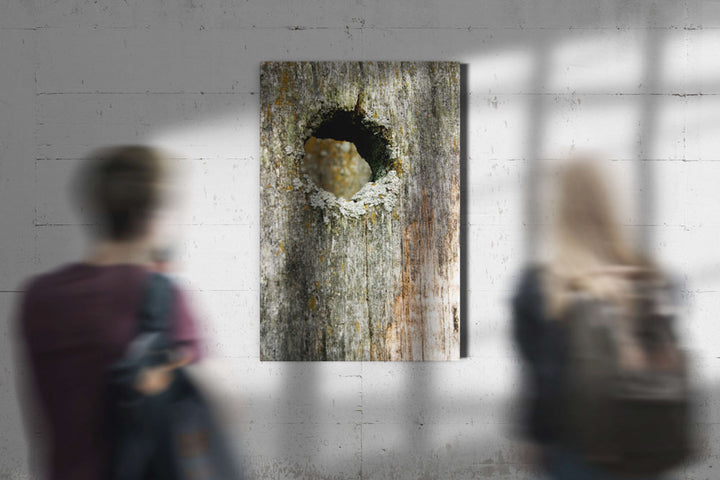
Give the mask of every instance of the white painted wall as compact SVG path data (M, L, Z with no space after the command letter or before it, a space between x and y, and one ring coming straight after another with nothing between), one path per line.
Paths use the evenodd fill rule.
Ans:
M694 364L705 398L699 418L708 433L708 451L679 478L716 478L720 433L720 322L720 187L720 29L720 1L463 0L390 2L379 0L246 1L227 0L1 0L0 5L0 319L0 478L27 478L26 454L13 381L8 323L22 278L83 255L84 242L79 220L67 201L67 182L79 160L94 146L147 141L187 155L189 194L181 253L184 275L204 324L211 359L206 366L241 450L259 479L309 478L529 478L513 439L512 400L518 384L518 358L509 340L508 298L522 264L528 229L522 225L528 162L581 149L596 149L613 159L612 168L629 191L627 205L640 195L639 155L653 187L655 218L644 219L635 207L627 206L622 216L634 230L651 234L653 248L687 281L684 293L691 308L682 330L696 353ZM450 363L264 363L258 362L259 61L286 60L455 60L469 64L468 153L466 176L466 280L468 358Z

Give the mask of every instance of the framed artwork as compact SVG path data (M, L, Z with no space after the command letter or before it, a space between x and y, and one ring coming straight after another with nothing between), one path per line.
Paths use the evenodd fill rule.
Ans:
M393 361L454 360L460 354L460 64L455 62L343 62L266 62L261 65L260 91L261 121L261 218L260 355L262 360Z

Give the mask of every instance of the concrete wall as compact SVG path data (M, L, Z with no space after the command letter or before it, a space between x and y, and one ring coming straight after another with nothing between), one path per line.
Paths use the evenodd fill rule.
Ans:
M602 151L629 193L622 219L683 277L690 313L682 325L683 335L695 349L694 365L704 397L699 419L713 445L720 441L720 369L717 314L720 309L720 188L720 29L720 1L597 1L465 0L388 2L380 0L244 1L222 0L2 0L0 8L0 478L27 478L29 470L13 380L8 321L23 277L82 256L85 247L80 220L67 201L67 182L79 160L94 146L140 141L168 146L186 156L188 193L180 254L182 273L205 328L211 359L203 367L230 420L237 446L258 478L529 478L513 433L513 399L519 385L517 356L509 340L508 298L543 217L526 198L534 183L526 181L544 159L586 149ZM467 358L449 363L264 363L258 362L259 61L288 60L457 60L468 64L467 161L465 171L465 335ZM710 448L678 478L714 478L718 465L718 450Z

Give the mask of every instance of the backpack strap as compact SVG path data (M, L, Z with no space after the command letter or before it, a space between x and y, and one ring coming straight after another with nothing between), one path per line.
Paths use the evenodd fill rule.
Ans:
M172 359L172 344L170 332L174 294L172 283L168 277L159 273L152 273L148 277L142 300L137 314L138 322L138 328L137 333L127 348L122 358L111 367L113 377L117 383L132 382L140 368L156 366L169 363Z
M172 316L172 308L174 297L174 291L171 280L164 274L154 272L149 275L140 308L138 312L139 325L139 329L138 333L149 333L164 332L169 333L170 327L170 319Z

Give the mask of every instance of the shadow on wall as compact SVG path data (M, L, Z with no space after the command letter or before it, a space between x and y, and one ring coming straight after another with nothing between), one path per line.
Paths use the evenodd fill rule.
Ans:
M506 298L523 258L536 259L545 218L540 206L539 168L543 159L568 149L602 147L613 160L632 162L639 194L636 219L637 225L656 225L658 213L655 209L657 189L651 160L657 159L659 103L674 96L699 93L681 82L668 84L662 74L674 69L663 61L670 47L684 42L683 30L659 28L600 29L587 22L569 28L509 29L443 29L421 39L419 47L407 52L407 40L418 40L409 29L376 31L375 40L354 30L349 32L363 47L357 59L397 57L421 60L434 56L466 62L463 122L461 255L474 261L462 265L462 356L480 357L485 348L504 350L511 363L514 356L508 339L495 337L487 346L484 339L472 345L474 323L484 325L487 309L469 298L493 288L493 302ZM435 369L410 363L400 370L403 394L397 400L421 415L375 422L367 418L367 396L382 396L384 392L369 386L371 378L389 370L385 364L364 364L346 367L358 378L360 391L354 409L337 422L350 424L349 431L360 438L362 448L327 455L328 424L306 420L319 415L312 406L321 403L320 393L328 379L327 369L315 363L286 363L267 366L249 360L250 372L274 371L285 379L302 378L302 382L285 382L267 403L251 391L249 408L255 423L246 425L243 450L250 453L250 461L263 479L278 476L328 478L436 478L448 474L455 477L530 478L530 469L522 460L518 445L507 436L512 420L503 407L509 402L508 381L475 378L473 358L457 361L458 383L449 386ZM129 135L176 151L199 163L212 159L239 158L255 173L259 156L257 88L241 93L214 94L192 93L180 95L188 108L173 109L169 95L148 102L144 95L117 95L112 108L134 118L141 112L149 134L139 137L136 125L127 126ZM256 225L260 222L253 202L246 202L245 196L259 197L257 176L230 175L237 181L214 184L202 204L196 225L212 225L224 221L212 204L225 198L235 203L227 209L235 224ZM231 272L233 253L229 252L210 266L204 260L189 264L189 278L219 289L224 285L212 276L234 281L233 288L255 290L259 285L257 264L242 272ZM504 249L502 242L492 245L506 257L494 263L486 258L494 252L475 252L470 228L488 224L507 230L510 237L524 238L524 252ZM289 410L270 448L277 455L266 456L259 431L273 421L278 400ZM301 54L268 48L265 52L254 52L241 83L257 86L259 60ZM630 105L631 115L616 128L604 118L593 132L584 128L619 104ZM462 391L462 382L487 381L487 395L445 396L440 387ZM513 165L513 170L491 183L486 180L495 173L487 164ZM318 32L300 29L286 35L300 45ZM683 18L685 5L668 2L664 15ZM608 103L593 111L583 106L599 99ZM473 186L485 186L495 193L473 195ZM650 227L641 239L645 245L653 245ZM439 34L452 38L455 43L434 42ZM201 172L197 172L201 179L224 180ZM641 14L654 15L651 7L640 7ZM524 180L515 183L512 178L518 171ZM183 119L175 124L165 122L168 117ZM390 406L402 413L403 404Z
M460 477L484 475L500 478L531 478L532 466L523 459L520 445L502 434L511 421L499 428L494 423L491 435L484 434L487 425L473 425L468 429L465 419L501 415L508 398L494 402L484 398L467 398L467 404L459 405L456 400L451 407L444 406L434 388L439 383L432 370L412 365L405 369L405 395L415 411L436 412L436 423L425 423L421 420L400 422L391 429L404 430L400 436L392 435L397 441L389 452L374 452L368 447L327 457L316 445L323 442L324 424L303 421L302 415L284 425L288 432L281 436L280 459L288 451L296 461L265 458L260 464L258 472L261 478L292 475L330 478L334 476L325 472L340 467L344 477L376 477L437 478L447 475ZM582 93L554 91L552 85L558 74L557 52L566 40L563 31L539 33L525 53L530 67L528 84L498 95L525 97L524 128L514 133L524 147L519 158L509 156L508 161L522 161L524 165L524 183L521 188L524 205L521 225L507 227L518 228L525 239L525 259L537 259L542 229L545 224L541 203L540 169L544 159L562 144L575 146L583 141L573 137L574 131L565 132L565 137L554 135L552 117L557 117L558 97L578 98L583 96L610 95L619 88L636 109L635 123L638 127L621 140L637 148L628 150L626 144L610 146L617 160L634 162L637 220L639 225L655 225L656 214L653 208L655 191L650 160L656 159L653 149L657 128L658 93L665 91L658 74L666 68L662 63L663 39L660 31L650 29L645 38L637 40L646 47L635 78L623 80L622 84L588 84ZM488 154L481 150L495 140L469 139L467 133L477 134L473 122L483 115L472 111L475 106L464 95L462 173L463 225L461 237L463 256L473 247L467 243L470 211L479 206L470 204L468 195L474 162L480 162ZM283 375L303 378L303 382L283 391L280 396L294 405L307 406L316 402L319 383L326 381L317 365L309 362L283 365ZM468 355L470 332L470 318L483 317L483 311L472 311L466 299L463 303L463 357ZM469 297L473 278L471 272L480 266L464 264L462 272L463 298ZM358 422L359 436L367 442L375 424ZM453 430L455 434L446 445L440 445L437 429ZM467 64L465 82L483 75ZM255 406L254 417L271 418L274 413ZM640 239L647 248L654 243L648 228ZM575 119L572 111L559 113L560 119L571 123ZM362 367L360 375L371 374L373 366ZM470 83L470 94L481 94ZM262 458L262 450L258 451L248 445L249 449ZM516 47L508 36L508 48ZM501 50L497 38L493 45ZM365 407L361 398L358 409ZM598 137L604 137L603 132L595 132Z
M520 410L519 398L491 395L455 400L437 394L414 419L403 415L400 406L387 402L374 404L373 409L399 412L392 421L378 419L350 424L323 421L326 412L318 410L316 406L293 402L290 408L296 413L302 413L304 420L272 424L259 420L277 417L278 412L271 403L253 406L254 420L235 425L237 448L248 460L248 470L260 478L315 478L319 479L362 478L382 479L413 478L431 479L446 478L503 478L524 479L537 478L537 452L531 444L524 441L517 421ZM720 434L720 412L714 400L720 385L716 382L697 391L695 432L697 445L694 459L678 470L679 478L696 478L711 474L717 456L714 447Z

